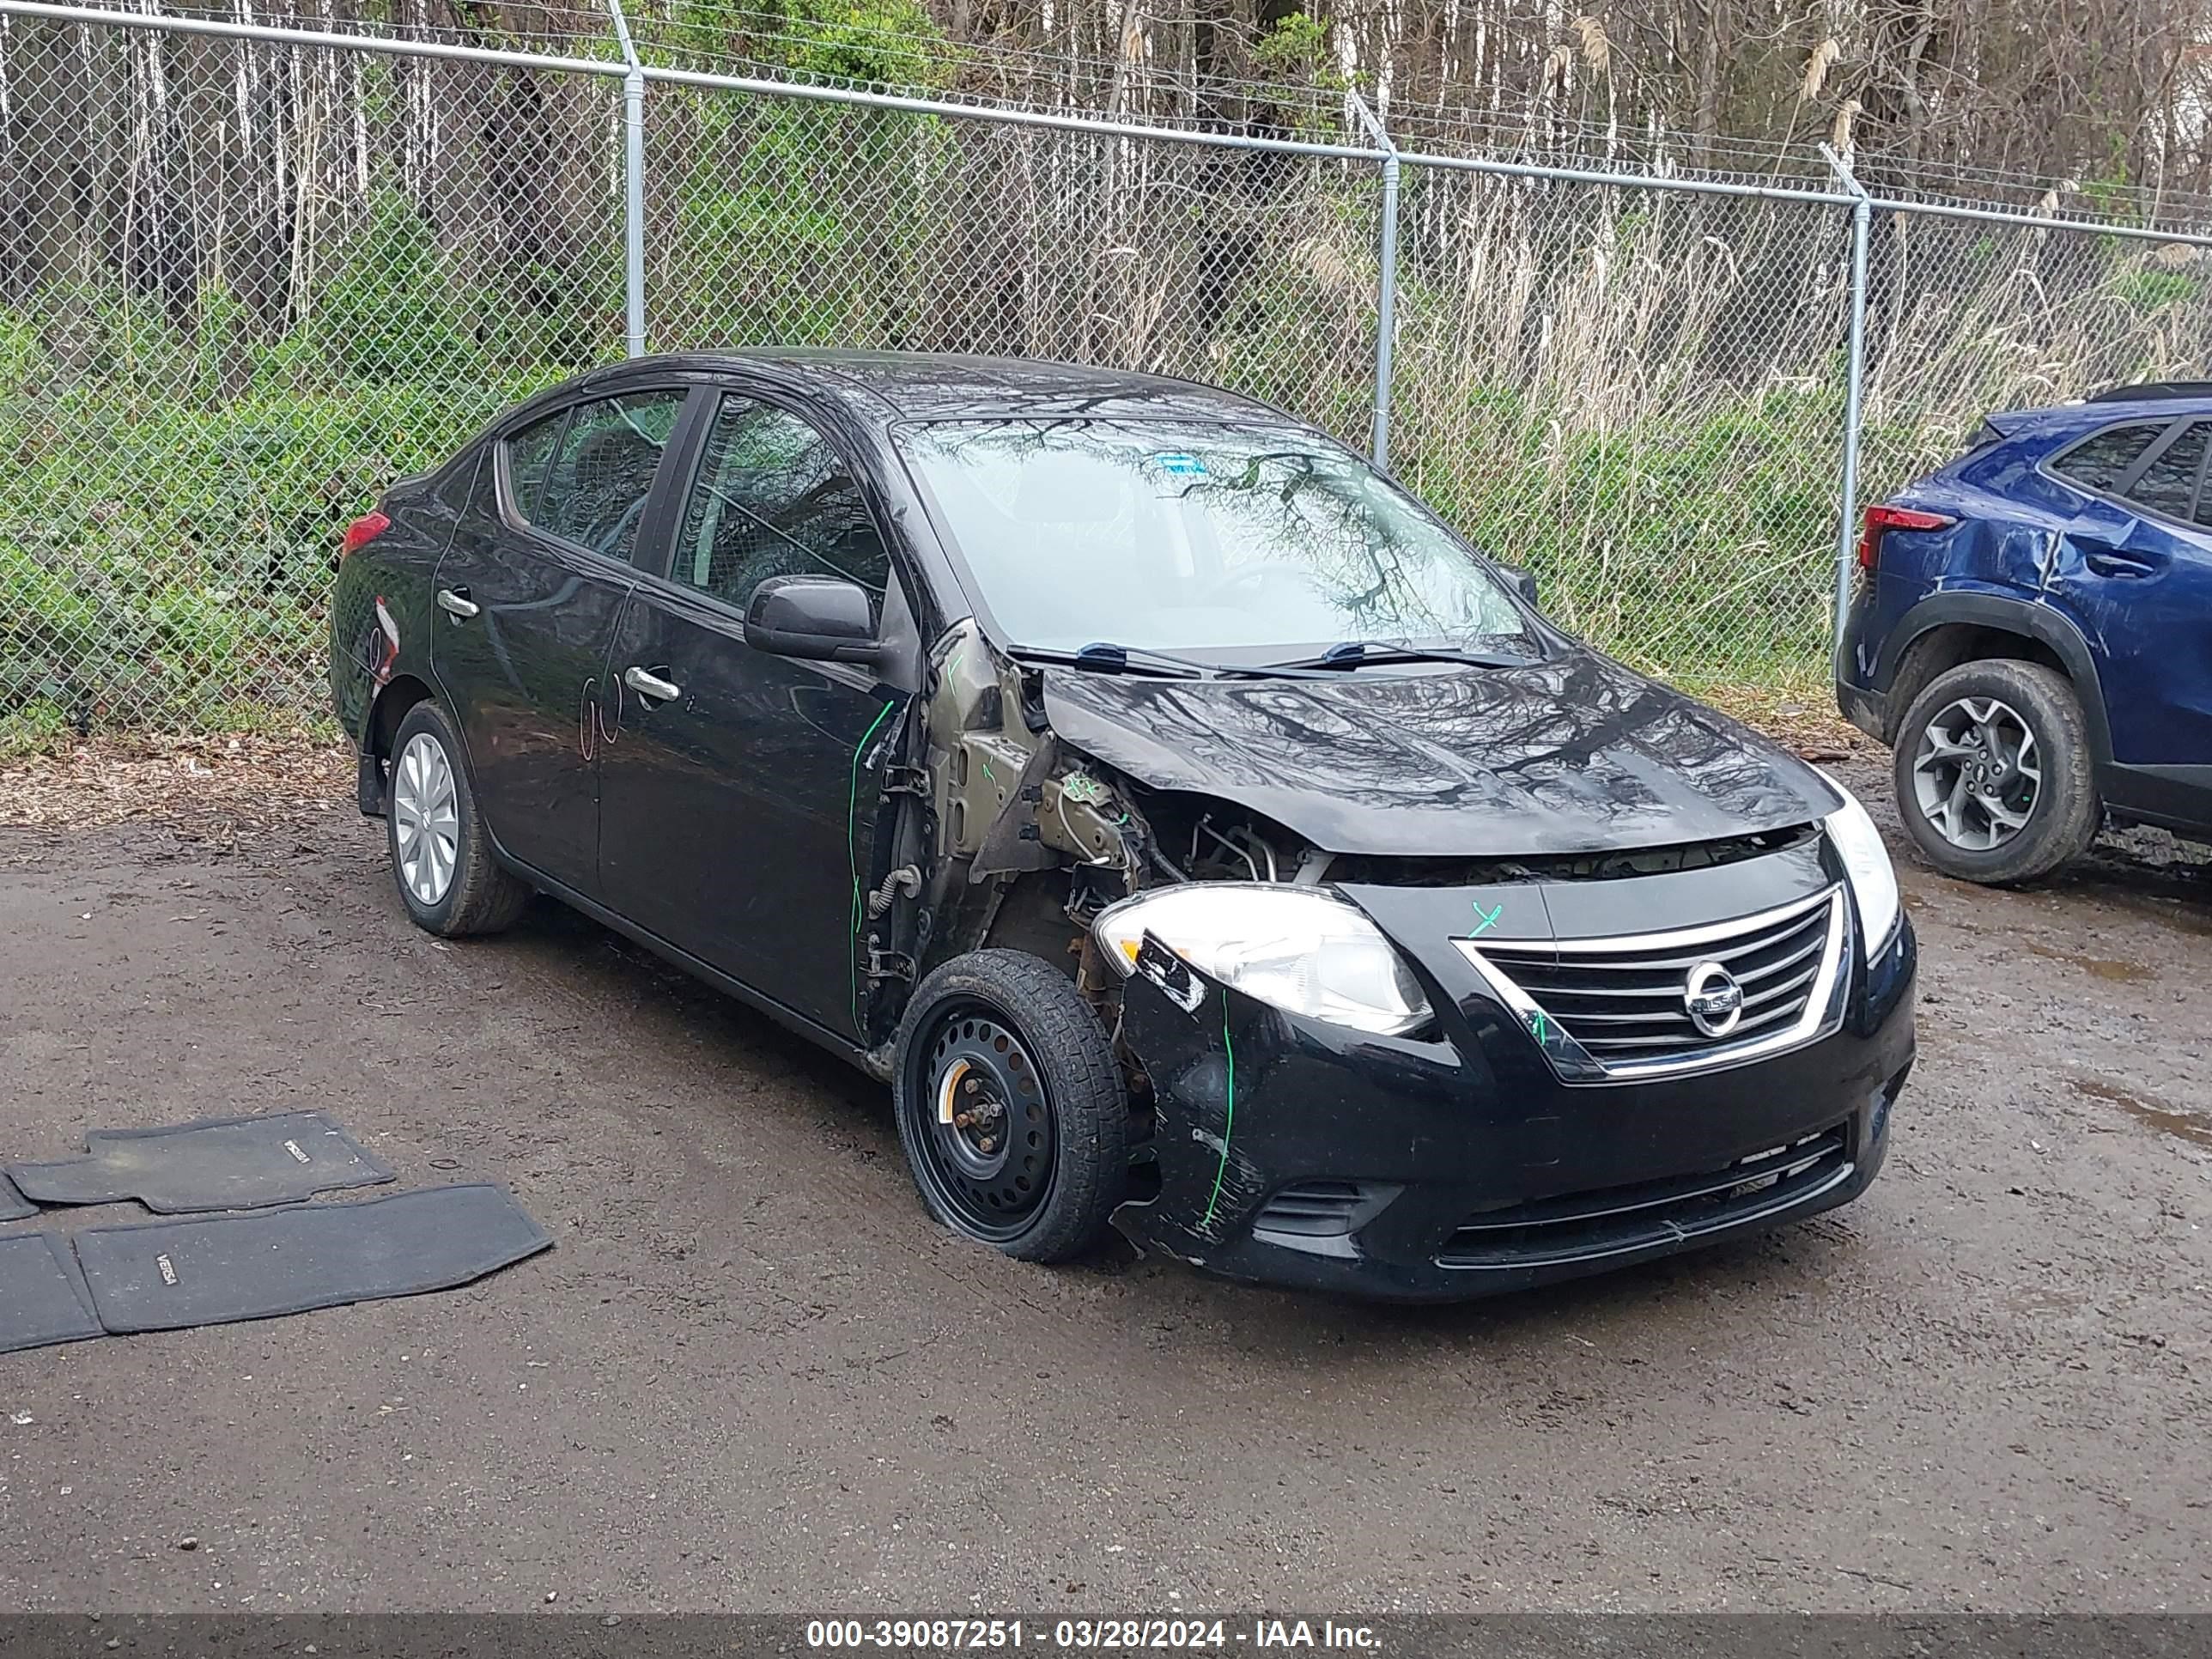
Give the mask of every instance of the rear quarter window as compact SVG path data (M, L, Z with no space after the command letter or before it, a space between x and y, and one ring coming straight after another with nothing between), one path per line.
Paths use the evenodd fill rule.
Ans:
M2195 498L2197 475L2205 454L2208 437L2212 437L2212 425L2197 421L2157 453L2126 491L2129 500L2172 519L2188 520Z
M2089 490L2107 494L2116 493L2120 483L2168 422L2143 421L2107 428L2073 446L2051 464L2053 472Z
M507 440L509 478L515 505L526 521L536 523L544 521L544 482L569 411L564 408Z

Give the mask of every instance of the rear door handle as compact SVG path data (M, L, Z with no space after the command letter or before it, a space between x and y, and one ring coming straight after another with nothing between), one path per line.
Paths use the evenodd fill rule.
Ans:
M2163 561L2142 554L2106 546L2084 550L2083 562L2087 569L2100 575L2117 578L2142 578L2156 574L2162 567Z
M436 602L440 607L456 618L463 619L473 618L480 613L481 606L468 598L468 588L441 588L436 593Z
M681 696L682 691L679 685L641 666L631 665L623 672L623 683L642 696L663 702L672 701Z

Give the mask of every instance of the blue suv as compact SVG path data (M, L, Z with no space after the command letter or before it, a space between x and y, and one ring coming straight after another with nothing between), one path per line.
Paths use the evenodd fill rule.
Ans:
M2085 850L2102 823L2148 823L2199 838L2212 836L2212 495L2204 489L2212 437L2212 381L2120 387L2076 404L1990 416L1968 453L1865 513L1856 586L1838 654L1838 703L1855 724L1891 747L1901 820L1923 854L1946 874L1989 884L2033 880Z

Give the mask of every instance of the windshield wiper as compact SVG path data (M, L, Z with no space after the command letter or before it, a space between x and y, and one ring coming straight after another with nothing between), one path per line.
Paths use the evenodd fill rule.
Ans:
M1073 652L1023 645L1007 646L1005 653L1018 660L1066 665L1092 672L1143 674L1170 678L1196 678L1209 673L1224 672L1219 665L1139 647L1097 641Z
M1424 662L1452 662L1482 667L1502 668L1524 666L1537 659L1528 656L1478 652L1448 647L1427 647L1358 641L1340 641L1318 655L1262 665L1266 671L1355 670L1363 666Z

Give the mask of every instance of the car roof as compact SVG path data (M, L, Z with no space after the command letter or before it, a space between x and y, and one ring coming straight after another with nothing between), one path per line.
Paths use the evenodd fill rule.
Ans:
M700 373L744 371L845 401L858 414L878 421L1050 415L1065 417L1223 420L1302 427L1305 423L1267 404L1232 392L1172 377L1034 360L965 355L792 347L672 354L622 365L629 370L649 365Z
M1999 410L1988 416L1989 424L2008 437L2039 435L2058 436L2134 421L2165 422L2212 412L2212 382L2171 381L2118 386L2084 398L2057 404Z
M2093 404L2150 402L2187 400L2212 402L2212 380L2166 380L2112 386L2090 395L2085 401Z

